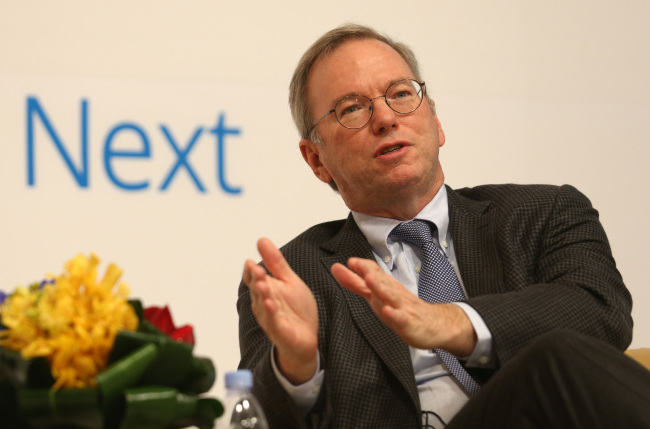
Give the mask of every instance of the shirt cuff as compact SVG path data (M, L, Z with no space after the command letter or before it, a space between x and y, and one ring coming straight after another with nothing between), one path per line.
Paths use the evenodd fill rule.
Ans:
M283 374L279 371L275 361L275 347L271 347L271 362L274 373L279 382L294 402L296 406L303 416L306 416L316 403L321 389L324 377L324 371L320 367L320 355L317 353L317 367L314 376L308 381L302 384L296 386L286 379Z
M496 368L496 361L492 344L492 334L482 318L475 309L468 304L463 302L455 302L454 304L460 307L468 317L477 335L477 343L471 355L465 359L467 367L486 368Z

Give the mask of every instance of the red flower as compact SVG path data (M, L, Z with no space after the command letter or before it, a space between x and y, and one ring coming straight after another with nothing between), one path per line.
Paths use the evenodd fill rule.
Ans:
M144 318L164 333L171 337L172 339L194 345L195 341L193 333L193 327L190 325L186 325L176 328L173 322L168 306L160 307L152 306L144 309Z

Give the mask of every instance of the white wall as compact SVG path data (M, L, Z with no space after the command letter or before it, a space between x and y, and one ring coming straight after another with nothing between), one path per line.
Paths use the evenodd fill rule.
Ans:
M282 244L313 223L346 216L347 210L334 193L314 178L302 160L286 102L288 81L299 56L320 34L345 21L365 22L411 45L421 60L427 87L434 96L448 141L440 154L449 184L455 187L501 182L573 184L587 194L600 212L619 267L634 298L635 347L650 346L646 257L650 252L648 218L648 119L650 115L650 44L646 25L650 18L650 3L640 1L616 2L416 1L412 2L342 1L229 2L207 1L116 0L110 2L30 1L0 3L0 247L0 288L7 290L61 269L63 262L78 252L96 252L104 261L120 264L134 295L150 305L170 304L177 323L194 323L198 336L197 354L212 356L220 373L217 394L221 392L221 374L238 363L236 291L244 259L258 259L254 241L263 234ZM79 188L38 118L34 115L34 186L27 183L27 97L36 97L78 168L81 164L80 112L83 99L88 105L88 188ZM145 191L122 191L105 172L103 153L110 130L123 123L136 124L149 138L151 157L136 159L113 158L110 162L121 181L150 183ZM178 146L184 148L200 126L201 132L187 159L206 191L200 193L185 168L180 169L165 192L158 189L177 158L161 130L161 123L169 130ZM225 136L227 185L243 189L237 196L225 192L217 180L217 135L209 133L222 113L228 126L241 134ZM134 132L123 131L114 139L115 149L135 150L143 144Z

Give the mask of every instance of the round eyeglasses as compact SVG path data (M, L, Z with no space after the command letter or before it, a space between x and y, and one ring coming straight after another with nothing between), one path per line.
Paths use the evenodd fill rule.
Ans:
M387 105L395 112L401 114L407 114L416 110L421 104L425 94L425 82L421 82L411 79L402 79L391 84L383 95L371 99L363 95L359 94L350 95L346 96L336 103L336 106L312 124L310 134L319 122L332 113L334 113L338 122L344 127L350 129L358 129L364 127L371 119L373 112L373 102L379 98L384 98Z

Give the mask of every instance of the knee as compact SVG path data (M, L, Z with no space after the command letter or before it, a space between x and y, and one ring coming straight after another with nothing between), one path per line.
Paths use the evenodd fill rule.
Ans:
M532 361L539 364L542 361L546 362L553 361L556 365L566 361L574 361L578 350L584 351L591 350L594 346L598 346L599 341L584 334L575 331L564 329L557 329L545 333L532 340L520 353L521 358L525 361Z
M566 329L554 329L538 336L530 342L527 348L533 349L537 349L555 352L556 351L561 352L568 348L572 344L578 343L584 341L585 335Z

